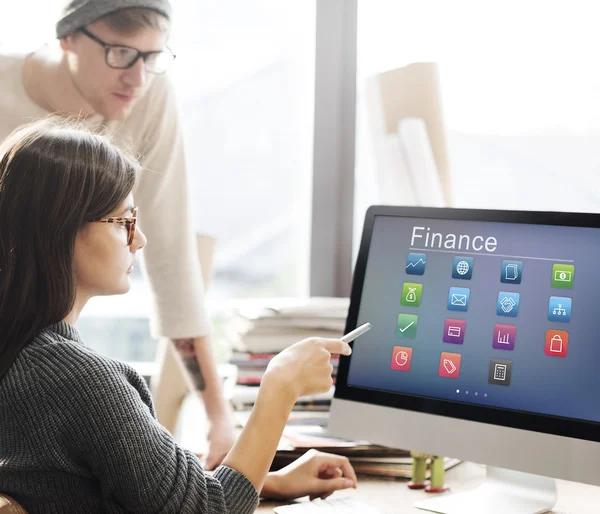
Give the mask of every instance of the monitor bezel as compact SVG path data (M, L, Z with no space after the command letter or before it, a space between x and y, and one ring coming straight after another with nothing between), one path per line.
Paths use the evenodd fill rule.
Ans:
M342 356L339 363L336 381L335 398L355 401L359 402L496 425L591 441L600 442L600 423L589 421L467 403L428 397L349 386L347 380L351 357ZM353 276L349 310L346 325L346 333L356 327L374 222L377 216L468 221L473 221L600 228L600 214L529 211L510 211L475 209L460 209L424 207L371 206L366 212L361 241Z

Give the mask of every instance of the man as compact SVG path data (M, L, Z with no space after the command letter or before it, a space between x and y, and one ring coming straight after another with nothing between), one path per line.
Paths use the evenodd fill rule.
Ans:
M201 391L211 425L206 468L215 469L234 443L232 415L224 398L209 340L209 324L203 303L203 286L188 208L187 176L184 158L182 130L172 87L164 73L175 58L167 45L171 12L168 0L72 0L66 6L56 26L58 42L28 55L0 55L0 141L18 126L51 113L82 116L85 125L102 131L137 156L143 167L134 196L139 209L139 224L149 238L144 260L144 272L150 281L156 315L151 325L152 336L172 339L197 387Z

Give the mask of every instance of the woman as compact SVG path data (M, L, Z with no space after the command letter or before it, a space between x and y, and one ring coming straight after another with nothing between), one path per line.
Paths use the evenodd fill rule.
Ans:
M273 475L268 470L289 413L298 396L327 390L331 384L331 353L350 354L350 346L338 340L310 339L299 342L274 358L266 371L252 416L237 442L213 476L205 474L196 455L179 447L155 418L150 394L142 378L128 365L100 355L84 345L73 325L89 298L99 295L122 294L128 291L136 254L146 243L146 238L136 226L136 211L132 193L140 166L103 138L47 119L17 130L0 145L0 473L0 489L20 502L31 513L137 512L144 513L253 513L260 493L263 497L327 496L337 489L357 486L355 473L346 458L313 452ZM170 217L168 212L155 212L154 216ZM172 220L173 230L177 230L177 219Z

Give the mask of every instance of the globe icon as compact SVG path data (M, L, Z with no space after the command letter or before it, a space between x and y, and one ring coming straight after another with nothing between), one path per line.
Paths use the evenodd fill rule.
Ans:
M460 261L456 266L456 270L459 275L466 275L469 271L469 266L468 262L464 261Z

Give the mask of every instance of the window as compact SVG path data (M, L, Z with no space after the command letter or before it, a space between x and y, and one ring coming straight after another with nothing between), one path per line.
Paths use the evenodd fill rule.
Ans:
M209 292L212 298L304 295L308 289L308 239L312 158L314 64L315 2L262 0L232 2L185 0L173 0L176 18L172 44L177 49L179 61L173 72L183 108L196 228L198 232L214 235L218 238L214 281Z
M32 51L55 37L55 28L53 20L57 20L60 9L64 3L59 0L25 0L20 2L12 2L3 6L3 14L0 18L0 48L18 51Z
M600 83L600 67L596 65L596 53L600 43L593 6L580 1L567 5L507 2L492 10L486 2L464 2L376 0L358 2L358 127L356 176L357 182L357 223L361 225L366 206L379 200L374 179L374 165L364 93L367 77L416 62L438 62L450 165L453 206L506 209L575 211L597 211L600 201Z
M309 240L312 156L316 2L297 0L282 3L275 0L247 0L232 2L209 0L172 0L174 23L170 45L178 56L171 74L176 86L183 114L195 230L217 238L214 275L208 292L208 305L216 311L223 300L231 298L270 296L302 296L308 293ZM130 361L148 361L153 359L156 346L148 334L148 289L136 269L131 292L124 297L94 298L85 309L78 325L87 343L108 355ZM62 3L58 0L30 0L9 5L0 22L0 43L19 49L33 50L54 36L54 23Z

